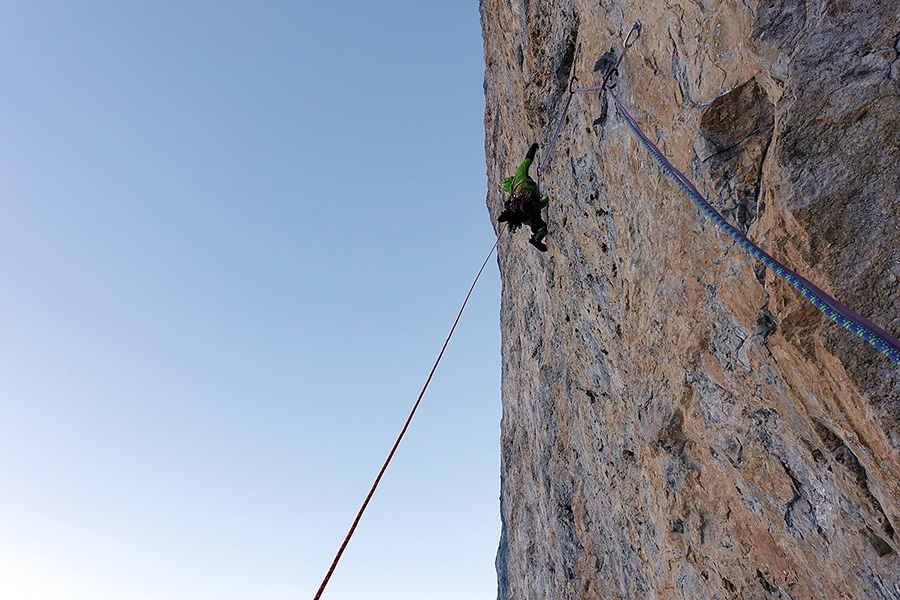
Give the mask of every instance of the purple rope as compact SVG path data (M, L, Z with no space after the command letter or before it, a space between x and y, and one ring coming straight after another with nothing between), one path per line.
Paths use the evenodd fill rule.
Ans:
M570 84L569 94L550 143L549 149L539 167L537 175L540 190L540 177L555 147L574 94L601 91L607 92L631 129L663 169L707 216L743 248L776 274L787 282L831 320L867 341L883 354L895 363L900 364L900 341L883 329L839 302L807 279L782 264L751 241L740 231L727 222L683 173L672 164L653 141L649 139L607 84L610 77L615 72L615 66L605 76L601 85L584 88L575 88Z
M603 90L606 86L601 85L589 88L576 88L570 89L564 108L561 114L560 119L556 127L549 147L537 171L539 190L540 188L540 174L544 169L555 147L557 139L560 133L572 99L575 93L582 93L586 92L599 91Z
M563 110L559 121L553 135L548 151L545 153L544 158L537 171L537 181L536 183L539 191L541 188L541 174L545 167L554 149L558 137L568 110L570 106L572 98L574 94L574 90L570 90Z
M738 244L793 287L830 319L864 339L895 363L900 364L900 341L868 319L851 310L823 291L807 279L788 268L765 252L726 220L708 201L685 175L673 165L656 145L645 134L611 89L607 87L606 91L614 101L618 110L632 130L665 171L699 207L708 216Z

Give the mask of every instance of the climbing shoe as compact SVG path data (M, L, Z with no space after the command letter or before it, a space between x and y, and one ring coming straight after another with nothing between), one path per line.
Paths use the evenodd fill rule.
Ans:
M541 242L546 236L548 232L546 227L543 227L533 234L532 238L534 241Z
M547 252L547 246L534 236L529 239L529 243L536 247L539 251L543 252Z

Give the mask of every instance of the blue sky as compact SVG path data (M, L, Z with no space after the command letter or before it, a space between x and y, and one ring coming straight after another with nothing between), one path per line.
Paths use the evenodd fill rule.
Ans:
M477 2L57 2L8 0L0 8L0 384L0 597L19 600L311 598L422 384L493 236L484 202L482 51ZM493 598L496 590L493 560L499 536L499 276L492 260L401 449L326 592L325 599Z

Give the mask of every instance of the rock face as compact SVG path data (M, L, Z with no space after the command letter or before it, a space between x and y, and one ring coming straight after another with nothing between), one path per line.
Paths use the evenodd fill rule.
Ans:
M543 255L527 244L527 232L502 233L498 259L502 276L502 535L497 560L500 600L648 598L900 598L900 368L833 323L721 233L658 168L602 93L576 94L541 182L548 196L549 251ZM898 0L677 0L649 3L634 0L481 0L486 66L486 149L492 220L503 208L498 182L515 170L532 140L541 142L540 162L565 102L571 71L584 86L598 82L634 21L642 21L642 35L623 59L615 91L643 128L727 218L768 252L892 334L900 335L900 7Z

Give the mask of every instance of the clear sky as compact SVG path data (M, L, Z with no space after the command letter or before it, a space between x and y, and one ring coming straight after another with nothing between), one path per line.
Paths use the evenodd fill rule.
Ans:
M0 6L0 539L0 598L14 600L311 599L431 367L468 286L494 239L484 203L482 48L476 1L385 0L153 2L6 0ZM329 600L494 598L496 587L493 561L499 536L499 278L492 260L416 418L324 597Z

